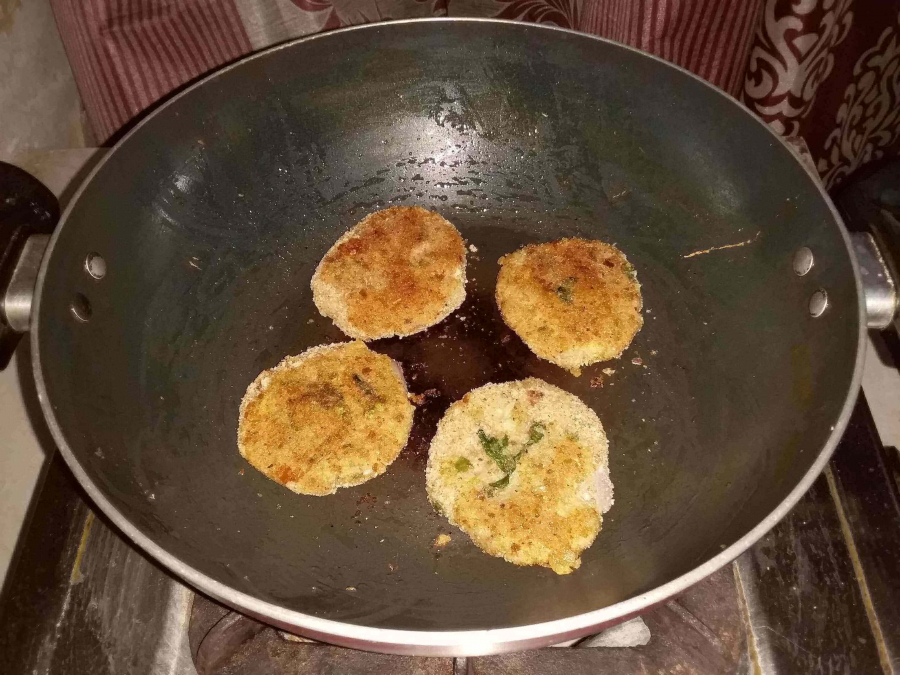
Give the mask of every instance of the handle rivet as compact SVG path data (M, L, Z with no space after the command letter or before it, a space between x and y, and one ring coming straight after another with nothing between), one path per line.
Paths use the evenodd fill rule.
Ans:
M82 322L88 322L92 315L92 310L91 305L87 297L80 293L76 293L70 305L70 310L73 316L78 320Z
M828 306L828 297L826 291L823 289L819 289L812 294L809 303L809 312L812 317L819 317L824 313Z
M811 250L807 247L802 247L796 251L793 260L793 269L798 276L804 276L810 271L814 263L814 258Z
M106 263L103 257L96 253L89 253L85 260L85 269L89 275L95 279L100 280L106 275L107 269Z

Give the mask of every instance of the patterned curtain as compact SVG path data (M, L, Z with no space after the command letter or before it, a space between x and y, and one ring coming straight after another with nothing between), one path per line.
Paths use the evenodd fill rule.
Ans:
M485 16L552 24L608 38L649 52L692 71L733 95L739 95L743 82L743 73L760 8L760 0L451 0L449 14L459 16Z
M900 153L900 0L190 0L51 0L95 137L106 140L131 119L176 87L247 53L290 38L346 26L393 19L430 16L482 16L551 24L598 35L645 50L695 73L738 98L779 133L808 148L823 181L831 189L865 164Z
M803 0L791 2L767 0L746 68L743 100L747 106L783 135L800 137L806 142L826 187L834 187L859 167L874 160L897 154L900 129L900 3L883 0Z

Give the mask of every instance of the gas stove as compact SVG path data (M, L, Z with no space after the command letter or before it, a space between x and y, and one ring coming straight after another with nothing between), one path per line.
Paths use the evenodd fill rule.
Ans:
M105 673L143 675L300 675L324 673L568 674L593 673L759 673L766 674L824 672L869 673L900 672L900 559L900 512L897 499L900 458L896 450L881 446L865 401L861 397L846 434L827 470L789 516L739 559L674 600L643 615L640 624L615 628L571 645L506 655L459 659L370 654L308 641L229 610L183 585L142 555L93 509L58 456L52 459L0 602L0 659L5 672L64 675Z
M171 675L304 675L308 673L533 674L628 673L769 674L822 672L839 673L900 673L900 454L881 443L865 397L861 395L846 433L829 466L793 511L742 557L673 600L604 633L558 647L504 655L455 659L372 654L322 644L286 633L235 612L191 590L136 550L93 508L58 455L53 456L33 500L26 525L0 597L0 661L4 673ZM884 183L900 177L900 167L894 177L877 176L844 193L851 196L839 201L851 227L870 218L872 195L885 195ZM896 332L885 336L883 358L900 362Z

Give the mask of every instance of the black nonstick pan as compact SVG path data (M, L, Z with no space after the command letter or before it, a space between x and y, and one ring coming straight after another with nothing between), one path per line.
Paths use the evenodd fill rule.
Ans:
M494 21L427 21L371 25L289 43L239 62L187 89L147 117L108 154L65 213L43 259L30 326L36 377L45 414L66 461L99 508L143 549L197 589L264 620L330 642L381 651L438 654L477 654L543 645L595 631L674 595L736 557L783 517L818 475L841 435L859 386L865 316L858 274L845 232L826 195L781 140L735 101L684 71L611 42L551 28ZM412 392L435 390L418 412L411 442L385 475L328 497L297 496L253 470L236 451L237 406L249 382L287 355L345 337L313 307L309 282L316 264L339 235L371 211L397 204L421 204L454 222L470 245L468 299L454 315L420 335L370 344L401 362ZM616 500L600 535L573 575L516 566L484 554L435 512L426 499L424 469L430 437L445 408L475 386L537 376L579 396L596 411L607 429ZM501 321L493 296L499 257L525 244L570 236L603 239L620 247L637 268L645 300L645 326L620 360L589 366L579 378L534 356ZM438 551L431 544L439 533L451 533L452 543Z

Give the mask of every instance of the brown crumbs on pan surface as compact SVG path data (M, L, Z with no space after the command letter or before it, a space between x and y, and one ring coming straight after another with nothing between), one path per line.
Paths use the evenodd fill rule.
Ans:
M440 533L435 539L433 543L433 547L438 548L442 548L451 542L451 538L449 534Z

